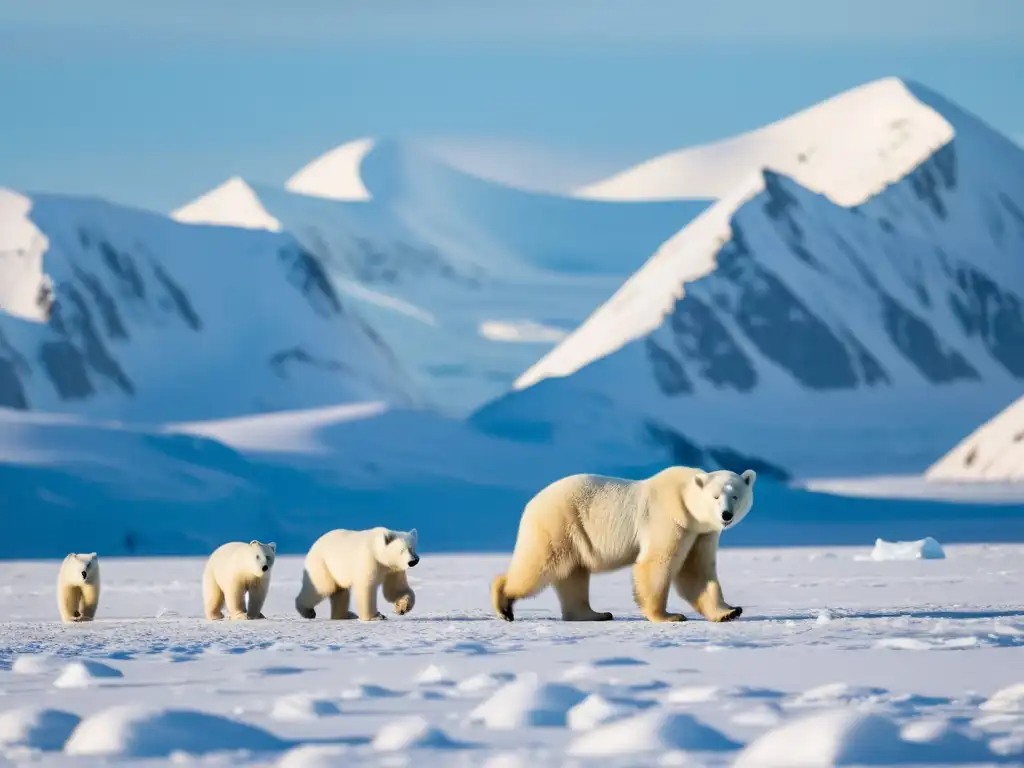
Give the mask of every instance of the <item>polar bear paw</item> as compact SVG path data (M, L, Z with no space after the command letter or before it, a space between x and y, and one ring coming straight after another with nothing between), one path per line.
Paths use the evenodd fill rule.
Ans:
M378 611L375 615L367 618L360 617L360 621L380 621L387 620L387 617L379 612Z
M717 622L728 622L737 619L742 615L743 611L742 607L736 607L714 620Z
M414 599L412 595L406 594L394 602L394 612L398 615L402 615L406 614L412 610L414 603Z

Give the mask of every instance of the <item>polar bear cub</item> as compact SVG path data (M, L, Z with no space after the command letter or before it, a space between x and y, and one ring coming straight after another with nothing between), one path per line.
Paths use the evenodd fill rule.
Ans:
M408 582L406 572L420 561L416 551L418 536L416 528L406 533L378 527L372 529L356 531L337 529L324 534L312 546L305 559L302 585L295 602L298 613L305 618L315 618L315 607L325 599L330 599L331 619L337 620L358 618L363 621L383 620L387 618L377 610L377 589L382 586L384 598L394 604L395 614L402 615L412 611L416 597ZM353 596L357 605L358 615L348 610Z
M576 475L561 479L541 490L524 508L509 569L492 582L492 604L498 616L512 622L514 601L529 597L552 584L558 596L564 621L611 621L611 613L593 611L589 598L590 575L633 566L634 597L646 619L657 622L685 620L683 614L666 612L670 584L701 614L711 621L728 621L739 617L743 609L726 604L718 579L716 563L721 531L738 524L751 509L756 472L748 469L740 475L727 471L705 472L697 468L671 467L639 482L596 475Z
M266 618L261 612L269 591L272 571L276 558L276 542L264 544L256 540L249 542L229 542L217 548L208 559L203 576L203 595L205 615L209 620L219 620L224 618L222 611L226 603L228 615L232 620L253 620Z
M59 572L57 590L59 612L63 622L91 621L95 616L98 606L100 590L100 576L97 552L83 554L69 553L63 561Z

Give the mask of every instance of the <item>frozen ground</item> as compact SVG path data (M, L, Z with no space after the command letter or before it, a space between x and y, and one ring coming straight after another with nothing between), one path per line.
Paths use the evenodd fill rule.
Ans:
M484 765L488 766L679 765L1019 764L1024 757L1024 685L1024 642L1024 546L946 546L944 560L874 562L869 541L861 548L735 549L722 552L721 573L729 600L746 608L741 620L717 626L698 619L672 626L642 622L631 600L628 573L595 578L593 604L617 615L607 625L561 623L552 593L521 604L511 626L490 616L487 584L506 562L506 556L426 556L410 578L419 599L412 615L372 624L300 620L291 609L301 570L301 558L279 559L264 622L210 624L200 618L200 558L104 560L100 619L90 625L59 625L53 591L57 561L0 563L0 764L61 765L186 763L228 765Z

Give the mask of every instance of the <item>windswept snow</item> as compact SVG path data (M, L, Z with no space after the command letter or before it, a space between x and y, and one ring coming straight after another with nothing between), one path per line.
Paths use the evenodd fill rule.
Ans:
M1021 546L951 546L946 560L881 563L857 558L871 549L861 548L723 550L719 570L730 600L747 608L739 621L713 625L672 596L690 620L672 627L644 622L632 600L628 571L594 578L592 603L612 610L618 620L602 624L562 622L552 590L521 603L514 625L496 619L489 603L489 581L507 565L507 555L446 557L427 554L410 578L419 598L413 613L378 623L306 621L294 614L293 600L301 581L302 557L279 557L263 622L210 622L202 618L201 558L104 559L104 594L96 622L69 626L59 624L52 593L58 560L5 563L0 579L0 759L51 766L77 765L84 759L164 765L198 762L251 766L394 765L564 766L600 764L615 768L655 764L707 766L950 765L987 766L1019 763L1024 756L1024 699L1015 661L1024 646ZM98 663L116 667L124 675L84 689L54 690L54 655L71 664ZM357 687L369 694L354 699L343 693ZM815 620L824 609L834 616L826 625ZM369 695L375 686L391 695Z

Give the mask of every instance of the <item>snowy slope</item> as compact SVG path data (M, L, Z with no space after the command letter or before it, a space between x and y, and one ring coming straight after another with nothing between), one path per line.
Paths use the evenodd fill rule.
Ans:
M665 427L703 443L722 444L771 459L799 476L831 476L920 472L969 429L1019 394L1024 360L1024 152L976 119L921 87L885 79L819 106L830 119L843 104L861 131L801 135L808 149L792 178L766 168L751 175L672 238L573 334L516 380L517 391L480 411L476 423L498 432L530 429L565 439L594 440L605 433L605 416L612 413L623 439L666 445ZM795 126L817 125L811 109Z
M1024 396L973 432L927 470L926 477L930 480L946 480L998 482L1003 481L1024 482Z
M0 406L69 412L151 423L174 419L204 419L369 399L408 403L414 392L386 345L342 302L316 257L289 236L230 228L186 226L164 217L87 199L42 195L30 197L3 190L0 199Z
M766 167L799 180L807 189L828 195L839 205L854 205L899 178L953 136L951 126L922 103L909 96L902 81L890 78L860 86L760 129L714 143L670 152L576 190L575 194L581 198L611 200L720 199L731 195L737 187L749 182L749 177Z
M463 414L508 390L517 376L574 328L631 274L648 254L708 205L703 201L633 204L600 203L524 191L462 173L416 146L394 141L364 139L335 148L296 173L282 190L233 179L173 213L175 219L288 231L327 265L338 286L393 349L432 403L452 414Z

